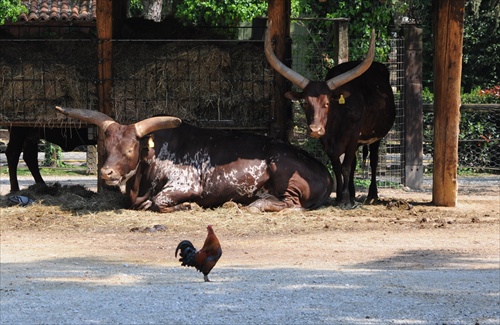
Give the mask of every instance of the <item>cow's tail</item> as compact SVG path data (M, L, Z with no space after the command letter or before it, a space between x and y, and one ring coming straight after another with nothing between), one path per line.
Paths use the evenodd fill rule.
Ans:
M178 245L175 252L175 257L177 257L177 253L180 251L180 257L179 262L180 260L182 266L195 266L195 263L196 249L193 245L189 240L182 240Z

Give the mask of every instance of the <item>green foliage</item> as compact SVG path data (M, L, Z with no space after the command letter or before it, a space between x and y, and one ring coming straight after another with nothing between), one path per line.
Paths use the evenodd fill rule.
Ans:
M395 15L393 2L399 2L392 0L384 1L362 0L332 1L320 2L316 0L299 0L298 7L302 8L298 13L302 17L339 18L349 18L349 50L352 60L363 58L366 54L372 29L375 29L377 34L376 55L376 60L381 61L386 61L390 48L389 41L393 27L393 15Z
M500 103L500 85L497 85L489 89L481 89L480 87L476 87L469 92L464 92L462 88L461 94L461 102L464 104L481 104ZM434 103L434 95L431 90L427 87L425 87L422 92L423 103Z
M27 12L27 8L21 4L21 0L0 0L0 25L5 23L6 20L10 20L14 22L17 21L17 17L22 13L26 13Z
M491 14L495 12L488 1L482 1L479 7L474 8L474 1L468 1L466 4L466 12L464 30L463 55L462 78L462 87L468 92L478 86L486 88L492 87L498 82L500 73L500 37L499 18Z
M129 6L130 16L134 17L138 17L142 14L144 7L141 0L130 0Z
M233 27L237 26L240 22L246 22L250 21L255 17L264 16L267 12L267 1L255 0L208 0L204 1L194 0L184 0L177 5L176 10L176 17L190 22L199 27L223 27L228 26Z
M45 145L45 151L44 161L41 166L52 167L64 167L65 163L61 160L62 156L62 149L58 146L47 142Z
M467 93L476 87L488 88L493 86L498 83L498 75L500 75L500 27L500 1L496 0L472 0L466 1L465 12L463 50L462 86ZM405 14L422 27L423 31L423 79L424 87L433 87L433 53L434 49L433 45L432 30L433 21L432 12L432 1L426 0L412 0L407 2L408 4L407 12Z
M498 140L500 137L500 127L498 123L498 114L494 111L469 109L471 110L461 111L459 141L459 167L477 171L480 168L497 168L498 164L497 160L500 155L500 149L498 145ZM477 104L500 103L500 84L490 89L483 90L477 87L470 92L461 94L462 103L467 104ZM433 145L429 140L434 139L434 112L425 112L423 118L424 148L424 154L433 154ZM423 101L429 103L433 103L433 95L428 88L424 88L423 93Z

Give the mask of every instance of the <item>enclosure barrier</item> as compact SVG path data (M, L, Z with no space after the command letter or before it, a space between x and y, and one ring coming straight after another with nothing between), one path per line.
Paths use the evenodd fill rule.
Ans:
M460 108L461 117L460 122L460 129L458 145L459 171L465 172L468 171L472 172L500 174L500 104L462 104ZM424 166L427 173L432 173L433 169L434 113L432 104L424 104Z

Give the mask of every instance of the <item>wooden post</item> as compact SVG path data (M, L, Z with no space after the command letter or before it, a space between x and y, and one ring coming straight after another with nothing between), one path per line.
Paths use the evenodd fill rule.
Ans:
M410 188L419 190L422 189L423 181L423 113L422 90L422 67L423 63L422 54L422 29L412 24L404 24L403 27L406 51L405 54L405 82L404 103L405 107L404 122L404 160L405 164L404 185Z
M291 9L290 0L268 0L268 17L272 22L270 33L271 38L274 42L274 52L277 58L288 66L290 66L291 56L290 31L290 19ZM271 126L270 134L272 137L288 141L291 130L292 118L292 110L291 105L284 97L285 92L289 90L289 84L287 80L278 73L274 71L274 91L273 96L274 100L272 110L273 119Z
M98 95L98 108L100 112L110 115L112 107L111 97L112 83L112 12L113 0L98 0L96 4L98 47L98 83L97 87ZM98 170L100 170L106 158L103 142L104 136L101 129L99 130L98 141ZM103 187L103 182L98 172L98 188L99 190Z
M433 0L434 62L434 130L433 203L439 206L455 207L457 203L458 184L457 179L459 126L460 118L460 92L462 65L462 55L464 14L465 0Z
M333 55L335 60L335 66L345 62L349 61L349 46L348 31L349 19L345 18L339 18L334 20L334 30L335 34L334 43L334 51Z

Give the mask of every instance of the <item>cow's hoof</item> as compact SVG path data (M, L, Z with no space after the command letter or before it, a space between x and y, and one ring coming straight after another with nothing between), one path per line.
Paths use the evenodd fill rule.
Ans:
M338 207L343 210L350 210L358 208L361 206L362 206L362 204L358 202L342 202L338 204Z
M379 203L379 198L377 197L367 197L365 201L364 202L365 205L375 205Z

